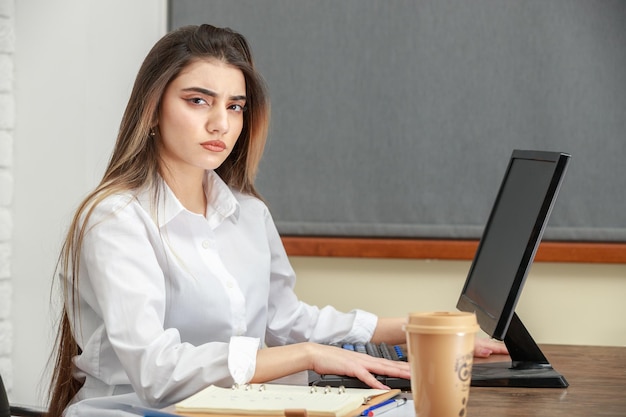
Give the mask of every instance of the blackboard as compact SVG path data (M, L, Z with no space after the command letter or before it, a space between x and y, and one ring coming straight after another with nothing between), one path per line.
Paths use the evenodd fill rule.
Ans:
M268 83L272 105L270 137L257 182L282 235L467 239L480 236L513 148L570 152L572 160L545 235L545 240L626 242L626 137L626 2L617 0L436 0L243 0L235 1L169 0L169 28L205 23L230 27L244 34L251 44L257 65Z

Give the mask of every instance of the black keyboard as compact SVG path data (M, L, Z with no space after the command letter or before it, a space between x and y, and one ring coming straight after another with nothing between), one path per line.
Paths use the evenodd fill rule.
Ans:
M340 346L342 348L368 354L375 357L379 357L397 361L406 361L408 360L405 348L400 345L390 345L383 343L379 344L369 343L364 344L344 344ZM309 371L309 384L311 385L336 387L341 386L348 388L369 388L366 384L354 377L327 374L323 376L312 371ZM384 384L393 389L410 390L410 380L401 378L376 375L376 378Z

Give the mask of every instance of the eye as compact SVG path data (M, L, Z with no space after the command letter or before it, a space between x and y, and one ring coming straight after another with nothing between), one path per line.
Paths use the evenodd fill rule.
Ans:
M192 104L197 105L204 105L209 103L204 99L200 97L193 97L186 100Z
M245 105L237 104L233 104L229 106L229 109L239 113L243 112L247 110L247 108Z

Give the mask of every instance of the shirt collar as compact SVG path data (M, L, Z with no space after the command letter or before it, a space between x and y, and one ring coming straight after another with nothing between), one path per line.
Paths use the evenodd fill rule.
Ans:
M234 223L239 219L240 205L234 194L226 183L212 170L207 170L203 184L205 193L207 197L206 218L211 228L215 228L225 220L230 217ZM155 205L152 201L154 187L145 187L137 195L139 202L149 213L159 228L163 227L174 218L184 212L191 214L181 203L170 188L160 176L157 187L159 188L158 199Z
M212 228L220 224L226 219L232 216L232 220L235 222L239 219L240 207L239 202L228 185L213 171L206 171L206 175L204 183L205 192L207 196L207 205L206 214L207 220Z

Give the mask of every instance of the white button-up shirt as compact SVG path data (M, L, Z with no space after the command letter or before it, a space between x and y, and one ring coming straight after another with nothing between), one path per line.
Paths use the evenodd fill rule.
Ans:
M326 343L368 341L372 336L377 320L375 316L360 310L342 314L331 307L318 308L299 301L294 292L295 275L266 205L257 198L233 191L213 172L209 170L205 180L208 203L205 217L186 210L164 182L156 204L152 200L152 191L147 189L110 196L96 206L89 221L81 252L77 303L80 307L73 328L82 352L74 361L78 376L85 377L85 383L76 399L106 396L134 391L145 404L160 404L176 402L211 384L225 385L248 382L254 374L257 350L265 345L274 346L307 341Z

